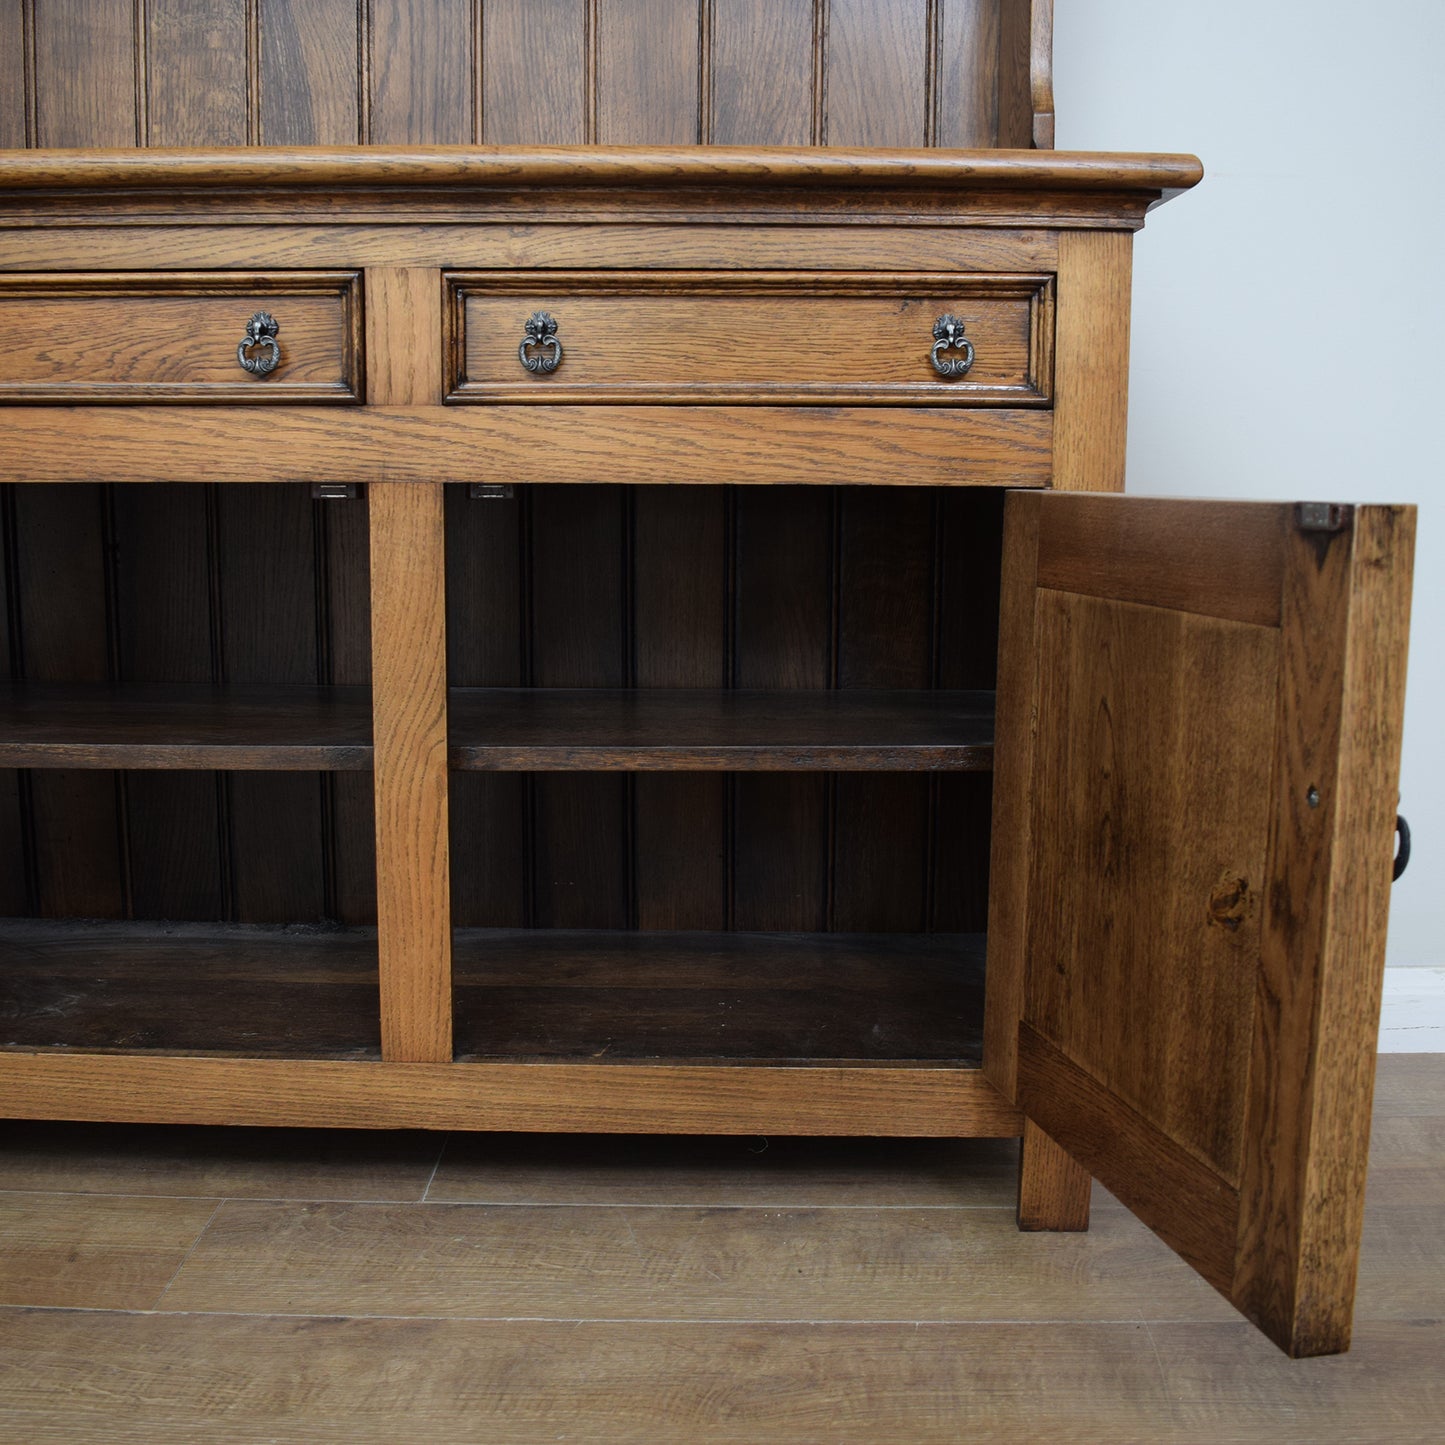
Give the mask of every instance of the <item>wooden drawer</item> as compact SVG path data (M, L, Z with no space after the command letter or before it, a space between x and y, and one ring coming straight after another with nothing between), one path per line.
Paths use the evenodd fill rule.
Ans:
M362 400L361 279L359 272L256 273L130 273L86 274L0 274L0 400L65 403L191 401L251 404L270 402L350 403ZM266 312L277 322L275 368L264 374L245 370L237 353L252 316ZM272 347L261 343L246 349L251 360L272 358Z
M449 402L605 402L1047 406L1052 390L1053 284L1050 276L1009 274L699 273L471 273L445 274L446 323L445 392ZM935 323L947 314L960 319L973 361L964 374L943 377L932 362ZM556 321L555 341L527 342L527 322L539 312ZM521 356L546 363L561 357L554 370L529 372ZM966 358L964 346L939 353L943 362Z

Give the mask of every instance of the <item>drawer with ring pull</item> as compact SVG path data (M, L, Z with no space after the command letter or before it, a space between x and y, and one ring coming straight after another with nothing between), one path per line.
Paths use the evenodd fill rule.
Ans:
M1052 397L1053 279L1046 275L988 273L612 272L497 272L445 272L445 395L447 402L703 403L744 404L1049 406Z
M361 274L357 272L111 272L103 273L0 273L0 401L35 403L195 402L243 404L360 402L363 394Z

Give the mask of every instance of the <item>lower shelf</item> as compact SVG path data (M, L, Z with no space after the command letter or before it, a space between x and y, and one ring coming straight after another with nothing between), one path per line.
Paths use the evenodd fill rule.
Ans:
M458 930L454 943L454 1046L457 1059L790 1064L877 1062L981 1066L984 967L984 935L890 935Z
M454 1051L458 1061L596 1064L877 1065L975 1069L980 1067L985 943L981 935L768 934L459 930L455 936ZM375 930L90 922L0 919L0 1049L371 1061L380 1058Z
M376 930L182 923L172 924L0 919L0 1049L368 1060L381 1058Z

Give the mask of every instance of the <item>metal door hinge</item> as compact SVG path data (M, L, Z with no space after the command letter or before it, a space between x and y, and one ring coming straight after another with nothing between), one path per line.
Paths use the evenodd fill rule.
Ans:
M513 499L514 491L512 484L474 484L469 486L469 498L474 499Z
M356 499L359 494L359 484L311 483L311 497L315 500L340 499Z
M1302 531L1319 532L1337 532L1343 530L1346 524L1348 509L1345 505L1315 502L1298 504L1296 510L1297 527Z

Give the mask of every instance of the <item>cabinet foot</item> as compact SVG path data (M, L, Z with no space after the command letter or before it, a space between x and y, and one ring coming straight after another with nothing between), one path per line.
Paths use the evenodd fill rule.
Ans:
M1019 1229L1027 1231L1083 1231L1088 1229L1092 1180L1090 1174L1073 1160L1052 1138L1036 1125L1026 1119L1022 1143L1017 1220Z

